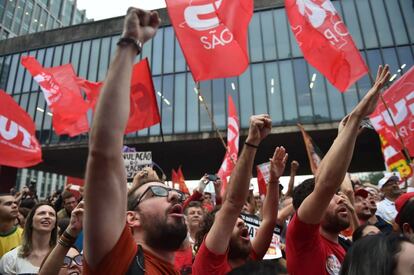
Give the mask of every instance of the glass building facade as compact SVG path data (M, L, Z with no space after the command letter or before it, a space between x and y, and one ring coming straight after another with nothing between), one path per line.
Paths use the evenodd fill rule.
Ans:
M292 126L299 122L304 125L337 122L350 112L372 85L368 75L362 78L345 93L341 94L319 73L305 61L290 29L284 6L257 9L249 25L248 45L251 64L243 74L237 77L200 82L201 94L220 130L227 129L227 97L231 95L238 111L242 130L248 128L249 118L252 114L269 113L272 118L274 127ZM32 55L45 67L71 63L78 75L92 81L99 81L104 79L111 57L115 50L119 34L117 34L26 51L0 55L0 87L12 96L32 117L36 125L38 139L46 146L50 145L87 143L87 134L72 138L55 135L52 129L52 115L49 111L41 91L30 75L20 64L21 56ZM159 29L154 39L145 44L142 52L136 60L148 57L151 67L162 123L127 136L135 140L160 135L176 135L211 132L215 131L212 123L195 89L195 85L171 25L166 25ZM398 78L414 64L414 10L412 0L342 0L332 2L342 17L363 57L374 75L379 64L389 63L393 79ZM49 16L63 12L54 1L48 1L50 8Z
M88 21L85 15L85 11L76 9L76 0L0 0L0 40L22 35L48 30L71 25L79 24Z

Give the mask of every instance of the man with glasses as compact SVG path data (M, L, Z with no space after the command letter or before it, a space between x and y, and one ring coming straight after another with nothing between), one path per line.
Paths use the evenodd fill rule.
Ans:
M86 172L84 236L84 274L178 274L174 267L174 253L180 246L187 234L187 230L182 207L183 194L176 190L169 188L155 177L149 177L139 180L127 194L127 181L122 154L124 132L128 120L130 107L130 82L132 70L136 57L141 52L142 44L154 37L160 23L160 19L157 13L130 8L125 18L123 32L109 69L98 101L90 135L89 152Z

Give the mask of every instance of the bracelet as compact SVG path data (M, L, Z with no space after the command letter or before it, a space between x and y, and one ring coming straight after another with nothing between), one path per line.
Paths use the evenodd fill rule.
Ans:
M142 43L138 40L132 39L134 38L127 37L123 37L119 39L117 43L118 46L123 45L133 44L137 51L137 55L141 53L142 49Z
M66 248L70 248L71 246L71 245L67 243L60 238L57 240L58 244L59 244Z
M72 236L73 235L71 235L65 230L62 235L62 236L72 242L75 242L77 238Z
M258 145L250 144L252 143L245 142L245 146L246 145L250 147L258 149L260 147Z

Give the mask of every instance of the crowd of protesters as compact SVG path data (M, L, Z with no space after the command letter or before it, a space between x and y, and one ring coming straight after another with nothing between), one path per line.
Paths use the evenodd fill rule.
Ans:
M221 178L211 179L205 174L191 195L169 187L151 168L145 168L135 176L132 185L128 190L121 150L129 111L130 77L136 54L140 52L142 45L154 36L160 23L159 14L130 8L126 17L122 37L110 66L96 111L90 136L85 188L80 198L75 197L68 188L49 197L46 202L39 202L35 193L25 186L21 192L0 195L0 274L252 274L414 274L414 182L410 178L407 190L400 189L398 177L386 174L378 183L361 183L347 173L352 157L362 120L373 112L377 104L381 89L390 76L388 66L380 66L373 86L352 111L340 123L337 137L320 164L316 176L294 187L294 180L300 164L296 161L290 162L290 182L284 194L279 181L287 165L288 155L284 147L278 145L270 154L270 174L265 197L250 190L251 173L257 149L270 132L272 123L270 116L266 114L251 116L247 137L228 183L225 193L221 193ZM280 228L281 258L270 260L263 259L272 241L275 227ZM245 213L262 221L252 239L244 218ZM214 184L215 194L205 192L206 184Z

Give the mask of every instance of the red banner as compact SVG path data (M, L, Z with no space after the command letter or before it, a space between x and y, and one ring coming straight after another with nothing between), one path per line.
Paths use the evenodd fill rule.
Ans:
M398 172L402 179L409 179L413 174L413 172L404 155L402 152L397 150L391 145L388 142L384 137L380 135L381 146L384 158L384 160L388 170L392 172Z
M42 161L42 154L41 147L35 136L35 124L29 115L15 102L11 96L7 95L4 91L0 90L0 165L22 168L36 165Z
M79 87L76 80L77 78L71 64L67 64L49 68L43 68L35 58L31 56L24 56L21 61L22 65L30 72L34 79L40 86L48 106L53 114L53 118L52 122L55 132L59 135L67 134L72 137L89 131L89 123L86 114L89 108L89 104L83 100Z
M173 185L176 184L180 185L179 186L179 190L187 194L189 194L189 191L185 183L185 181L184 176L182 171L181 166L180 166L177 171L177 173L173 168L172 171L172 179ZM174 186L173 187L174 189Z
M247 33L248 27L253 11L253 0L240 0L236 1L226 0L166 0L169 15L179 42L187 62L190 68L195 81L229 77L240 75L247 68L249 61L247 47Z
M360 78L369 71L353 41L346 27L332 4L329 0L286 0L285 3L287 15L293 32L306 60L319 71L338 89L343 92Z
M306 149L308 158L310 165L311 170L313 175L316 175L317 170L322 159L322 155L319 149L314 143L312 139L308 133L306 132L301 124L297 124L302 134Z
M408 71L384 92L383 95L384 100L389 108L387 112L386 106L380 101L375 111L370 117L373 126L377 132L379 134L397 151L402 151L403 147L393 124L394 121L402 139L409 152L410 156L414 156L414 135L412 134L414 130L414 67L413 67Z
M227 179L231 174L235 166L237 160L239 148L239 121L236 108L230 95L228 98L228 120L227 143L227 151L221 166L217 174L222 181L222 193L226 189L227 183Z

